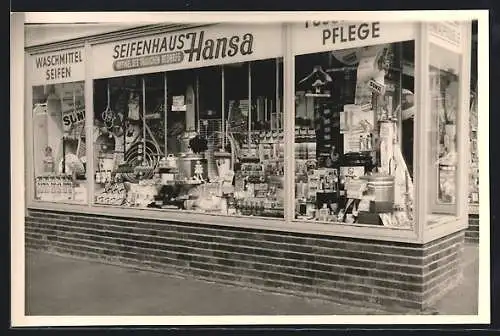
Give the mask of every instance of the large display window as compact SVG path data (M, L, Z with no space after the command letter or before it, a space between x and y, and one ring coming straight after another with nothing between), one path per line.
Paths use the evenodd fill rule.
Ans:
M461 87L463 80L463 59L460 48L455 48L455 44L459 44L462 33L460 27L456 28L454 23L445 23L441 25L431 25L429 31L430 42L428 52L429 61L428 68L429 79L427 94L429 110L429 151L428 155L429 187L428 207L430 215L427 225L431 225L445 218L459 215L457 196L460 188L469 188L460 185L461 181L460 171L468 171L462 163L461 168L459 163L467 157L464 151L459 149L459 140L461 136L466 136L464 129L469 134L469 127L463 128L462 123L468 126L469 115L465 118L459 115L459 110L462 109L469 114L469 99L464 100L464 93ZM446 36L453 43L443 44L442 36ZM462 146L470 151L469 142L462 142ZM470 88L469 82L466 88ZM448 34L438 34L444 32Z
M478 212L477 208L479 204L479 169L478 146L478 115L477 90L475 87L471 92L470 125L470 154L470 187L468 200L470 205L470 212Z
M471 75L470 98L470 120L469 118L470 129L469 137L470 143L470 170L469 181L470 185L469 190L469 213L478 214L479 198L479 169L478 146L478 106L477 59L477 21L476 24L476 36L473 40L471 58Z
M87 199L86 190L86 143L85 110L83 82L76 82L33 87L33 116L35 140L34 149L35 199L43 201L78 203L85 203Z
M409 228L413 227L413 123L415 111L413 101L413 78L403 73L403 57L406 64L414 64L414 41L410 41L302 55L295 58L296 100L295 127L295 172L296 218L300 220L354 224L382 225L388 227Z
M225 215L256 216L282 218L284 213L283 194L283 137L281 104L282 100L282 63L278 58L209 67L94 80L94 143L95 191L94 200L96 204L138 208L171 209Z
M430 23L311 21L306 23L249 25L235 24L208 25L176 30L153 27L154 31L84 43L85 47L30 55L28 112L34 137L29 149L33 162L30 168L34 181L31 198L35 206L69 209L60 203L80 204L68 208L119 215L161 218L264 227L408 241L431 239L456 229L461 225L468 190L472 201L477 198L477 190L467 189L466 175L476 176L467 165L469 106L474 117L477 96L469 103L469 56L464 41L469 26L464 23ZM471 155L472 169L478 158ZM89 57L85 68L83 57Z
M430 226L451 222L459 218L466 220L468 211L466 199L470 190L470 167L468 159L471 148L469 143L470 101L470 52L464 53L464 48L470 48L471 25L464 25L457 22L429 23L426 31L428 39L426 74L426 107L428 111L426 124L427 128L426 140L429 145L425 160L428 178L426 182L428 190L425 208L427 209L426 224Z
M459 88L460 64L461 56L434 44L430 44L429 84L430 88L429 96L431 106L430 110L431 118L431 149L430 153L431 157L430 162L435 168L430 170L438 182L432 193L434 195L429 199L439 205L448 205L453 206L456 202L456 189L457 178L456 178L458 155L457 150L457 113L459 101Z

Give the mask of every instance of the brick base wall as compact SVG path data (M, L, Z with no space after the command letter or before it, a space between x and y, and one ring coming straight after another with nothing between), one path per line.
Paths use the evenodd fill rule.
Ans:
M434 302L461 278L461 258L464 242L464 232L459 232L426 244L415 244L368 240L274 231L235 228L187 223L173 223L165 221L128 219L106 216L34 210L29 212L25 227L27 248L45 250L145 269L178 273L221 282L313 297L354 304L381 306L385 309L402 311L431 309Z
M466 242L471 243L479 243L479 215L475 214L470 214L469 217L469 223L468 227L465 232L465 238Z

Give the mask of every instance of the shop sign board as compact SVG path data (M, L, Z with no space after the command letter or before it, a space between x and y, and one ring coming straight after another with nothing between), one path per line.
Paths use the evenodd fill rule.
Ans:
M84 48L75 48L73 49L67 49L54 52L39 54L34 54L29 57L30 61L28 65L28 75L30 79L31 85L42 85L64 83L82 81L85 79L85 57Z
M383 44L411 40L415 40L417 23L405 22L384 22L380 21L366 22L326 21L306 21L306 22L294 24L293 30L293 54L304 54L354 48L372 45Z
M226 24L220 24L198 28L169 32L162 34L137 38L92 46L92 59L97 61L92 64L93 78L101 78L184 69L234 63L279 57L283 56L281 25L275 24L252 24L248 25Z
M432 22L428 23L428 27L429 37L430 42L436 44L449 50L457 53L461 53L462 41L462 35L461 31L462 27L461 23L456 21L446 21L442 22Z

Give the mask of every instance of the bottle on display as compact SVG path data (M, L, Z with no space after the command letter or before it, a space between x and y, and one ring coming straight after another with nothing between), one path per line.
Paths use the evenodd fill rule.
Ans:
M53 157L52 148L48 146L45 149L45 156L43 161L44 171L46 173L53 173L54 171L54 159Z
M60 180L59 184L60 186L60 197L62 200L66 200L70 199L70 192L68 182L68 178L67 176L63 176Z
M71 200L73 199L73 191L72 182L72 178L66 178L65 187L66 195L66 199Z
M54 179L53 177L49 177L47 178L46 191L46 196L47 200L51 201L55 200L53 199L54 191Z
M49 177L47 183L47 199L50 201L54 201L55 182L55 178L51 177Z
M366 140L366 147L368 151L374 150L373 149L372 138L372 134L368 134Z
M330 206L330 213L333 215L337 214L338 207L338 203L331 203Z
M324 203L322 207L319 211L319 220L322 221L327 221L330 214L330 212L328 207L326 203Z
M52 178L48 177L50 178L46 178L44 182L43 192L44 194L44 200L48 200L50 201L51 192L51 188Z
M73 197L74 190L72 186L72 179L68 177L67 179L66 177L66 183L65 181L66 187L65 189L66 193L65 198L69 200L71 200L75 197Z

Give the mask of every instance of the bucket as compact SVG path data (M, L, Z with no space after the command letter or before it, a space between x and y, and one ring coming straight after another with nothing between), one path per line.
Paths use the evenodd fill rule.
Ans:
M373 174L375 175L362 176L363 179L367 180L367 185L368 189L375 197L375 202L394 202L394 183L395 179L394 176L387 175L383 175Z
M161 173L161 183L164 185L171 184L175 179L175 174L173 173Z
M165 159L163 164L165 169L166 168L173 169L177 169L178 167L178 161L176 157L172 154L168 154L168 155Z
M390 175L375 174L373 175L364 176L361 178L367 181L367 188L369 193L374 196L374 209L371 209L375 212L392 212L393 208L394 200L394 195L395 191L394 189L395 177Z

